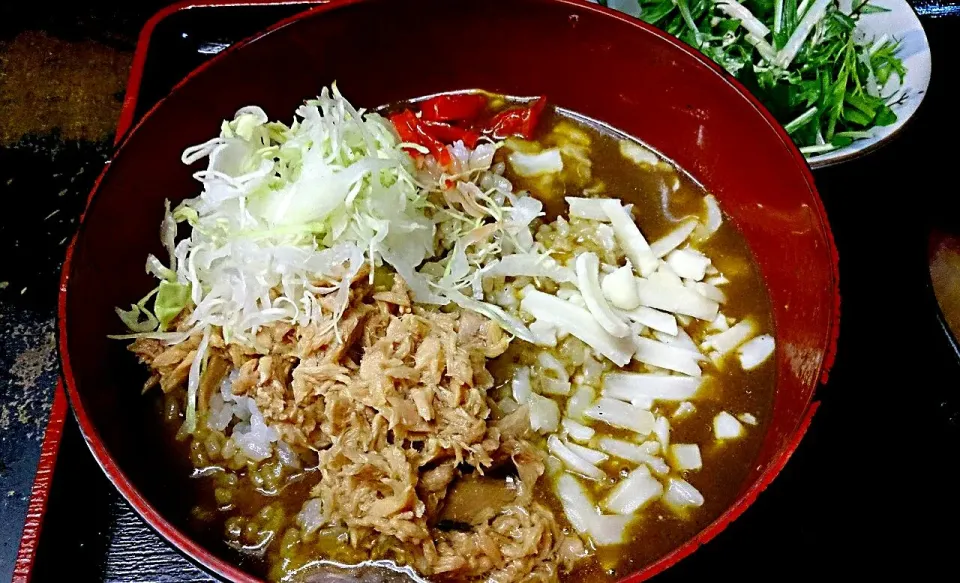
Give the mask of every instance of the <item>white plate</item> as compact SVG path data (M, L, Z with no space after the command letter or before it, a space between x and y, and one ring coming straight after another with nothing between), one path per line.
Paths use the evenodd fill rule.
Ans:
M808 158L811 168L820 168L845 162L862 156L889 142L916 112L928 88L931 72L931 54L927 37L915 12L905 0L872 0L872 4L889 9L890 12L863 15L858 22L857 31L872 40L884 35L902 42L898 55L903 61L907 73L895 96L896 102L891 106L897 117L897 122L888 126L873 128L871 137L855 141L846 147ZM886 88L883 94L888 94L896 89L896 83Z

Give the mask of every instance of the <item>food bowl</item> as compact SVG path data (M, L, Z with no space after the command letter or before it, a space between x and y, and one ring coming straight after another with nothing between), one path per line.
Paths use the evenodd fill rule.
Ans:
M255 581L223 544L186 534L191 486L187 467L166 453L155 409L138 391L144 375L121 343L106 337L123 331L113 310L154 287L142 266L145 255L162 251L157 234L165 198L174 203L197 192L188 167L179 163L183 148L201 142L238 108L255 102L272 117L282 116L335 79L357 105L368 107L434 93L478 87L511 95L547 95L553 103L623 130L659 150L713 193L749 243L771 297L778 343L776 396L770 423L753 470L728 509L702 532L626 580L641 581L663 570L711 538L743 512L778 473L799 442L815 410L814 393L830 365L838 329L837 258L825 213L805 161L776 122L742 87L692 49L631 18L580 0L492 0L482 3L453 3L442 0L343 0L319 6L221 54L189 76L133 130L94 187L78 235L68 251L61 284L59 341L68 393L87 443L106 474L142 517L175 547L217 576L236 581Z

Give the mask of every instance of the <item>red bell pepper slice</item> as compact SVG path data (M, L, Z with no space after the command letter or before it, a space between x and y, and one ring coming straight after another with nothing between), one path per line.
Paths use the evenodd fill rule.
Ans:
M428 134L440 141L446 144L451 144L461 139L468 148L474 148L479 140L480 135L472 130L466 129L441 122L430 121L421 119L421 123Z
M390 115L389 119L395 127L402 141L421 145L427 148L437 159L443 165L447 165L450 160L450 155L444 144L430 133L423 123L410 109ZM420 155L418 151L414 150L410 153L416 157Z
M504 139L511 136L518 136L524 139L531 139L538 123L540 117L546 105L546 96L541 96L529 107L516 107L505 110L493 116L483 127L483 132L490 135L496 139Z
M436 121L474 121L487 106L487 96L480 94L454 94L452 95L442 95L428 99L421 103L421 116L423 120Z

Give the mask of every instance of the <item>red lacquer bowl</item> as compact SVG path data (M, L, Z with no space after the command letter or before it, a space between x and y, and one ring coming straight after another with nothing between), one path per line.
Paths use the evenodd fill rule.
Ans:
M685 169L711 191L744 234L759 263L772 300L776 325L778 381L772 422L758 458L735 503L709 527L663 558L626 579L635 583L660 572L714 536L746 509L781 469L801 439L815 409L814 392L832 361L839 316L837 258L825 213L805 161L772 116L737 83L694 50L636 20L579 0L487 0L483 2L452 2L448 0L348 0L322 5L280 24L255 39L229 49L189 76L134 129L94 188L78 236L68 252L61 285L59 340L68 394L91 451L118 489L151 526L192 559L224 579L246 581L256 580L228 560L217 544L186 535L187 468L165 455L157 413L139 393L143 372L120 342L108 340L106 335L122 331L113 306L129 305L155 284L143 269L147 253L163 254L158 234L165 197L175 202L198 192L190 170L179 162L183 148L207 140L236 109L249 104L262 105L271 117L287 119L301 101L335 80L357 106L371 106L448 90L482 88L513 95L547 95L552 102L614 126L650 144Z

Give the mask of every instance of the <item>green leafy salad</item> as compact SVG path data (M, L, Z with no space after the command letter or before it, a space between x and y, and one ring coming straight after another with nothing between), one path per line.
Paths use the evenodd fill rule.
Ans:
M865 38L856 31L858 20L888 10L863 0L843 2L835 0L645 0L600 0L601 4L626 12L662 29L697 48L736 77L761 100L782 124L805 155L812 156L846 146L858 139L869 137L871 128L893 124L898 118L892 108L907 69L898 55L899 41L885 37Z

